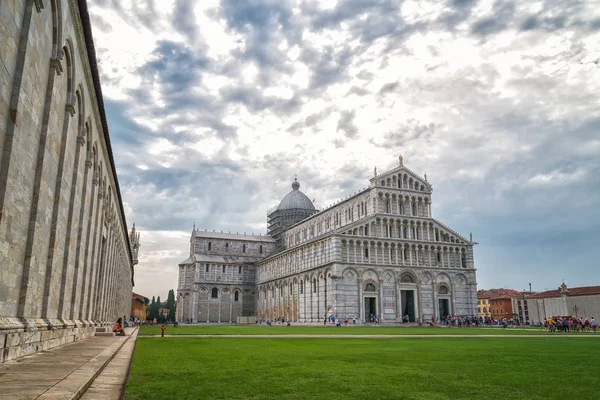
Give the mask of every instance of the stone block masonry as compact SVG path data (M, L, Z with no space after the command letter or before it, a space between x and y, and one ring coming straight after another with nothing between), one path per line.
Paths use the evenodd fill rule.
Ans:
M0 361L9 360L92 336L96 325L107 324L129 313L134 267L137 256L137 235L133 231L130 242L110 144L86 2L82 0L14 0L0 4L0 147Z

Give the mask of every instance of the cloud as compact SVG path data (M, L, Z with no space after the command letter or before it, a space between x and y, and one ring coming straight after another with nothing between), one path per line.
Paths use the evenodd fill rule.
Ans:
M337 131L343 131L345 136L350 139L356 138L358 134L358 128L354 123L354 119L356 115L355 111L354 110L350 111L342 111L337 125Z
M365 187L376 165L380 171L393 167L401 153L408 168L426 174L434 187L433 216L465 235L472 231L477 242L475 258L480 287L507 285L519 288L533 279L534 288L556 287L568 269L572 277L569 287L600 279L594 264L600 232L593 222L600 219L600 115L599 20L591 2L547 0L535 4L527 1L425 0L340 0L330 7L320 1L229 0L197 2L173 0L171 8L153 1L92 0L90 9L113 148L129 222L135 221L143 237L135 289L146 296L165 295L176 283L177 264L187 256L190 226L227 231L266 232L266 209L277 204L291 189L294 174L298 174L302 190L322 208Z

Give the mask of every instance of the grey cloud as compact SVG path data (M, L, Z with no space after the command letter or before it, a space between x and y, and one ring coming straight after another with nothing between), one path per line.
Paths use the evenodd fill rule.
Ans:
M358 136L358 129L354 122L355 115L355 110L350 111L342 111L337 126L337 131L342 130L346 138L353 139Z
M496 0L493 7L491 16L482 18L475 22L471 27L471 33L477 36L484 37L497 33L505 29L513 21L515 12L515 5L513 1Z
M232 103L239 103L245 105L251 112L259 112L268 109L275 111L280 115L298 111L302 104L302 101L299 96L294 96L289 99L284 99L273 96L266 96L254 86L230 86L220 89L222 100L225 104Z
M401 147L405 146L410 142L414 142L418 140L421 143L425 143L435 136L437 127L434 123L424 124L414 119L409 119L392 131L385 134L380 138L374 139L370 139L370 143L378 147L385 148Z
M372 93L363 88L357 86L353 86L346 94L346 96L350 96L350 95L354 94L358 96L365 96L370 94Z
M108 8L115 12L130 25L138 28L143 27L154 33L158 32L160 30L160 26L157 22L159 21L159 16L156 11L155 0L133 0L130 7L126 9L123 6L121 0L91 0L89 4L103 8ZM97 24L98 13L93 13L94 9L91 8L92 23L95 28Z
M392 82L384 84L380 89L378 93L381 95L384 95L388 93L391 93L395 92L398 88L400 84L397 80L396 82Z
M193 7L196 3L194 1L186 0L176 0L173 12L173 27L179 32L186 36L191 43L196 43L198 39L198 31Z
M348 45L336 49L332 46L328 46L319 53L313 49L308 49L303 51L301 58L310 68L313 72L309 85L311 89L319 89L340 81L346 78L346 71L351 62L354 57L354 53Z
M321 111L310 115L293 123L293 124L288 127L287 131L293 134L297 135L302 134L302 130L305 128L311 128L318 124L328 117L333 111L333 107L327 107Z
M147 79L158 79L161 83L161 89L168 93L179 93L201 82L202 76L202 71L208 68L210 64L210 60L197 51L189 48L181 44L169 41L160 41L152 54L153 60L147 63L139 69L139 73Z

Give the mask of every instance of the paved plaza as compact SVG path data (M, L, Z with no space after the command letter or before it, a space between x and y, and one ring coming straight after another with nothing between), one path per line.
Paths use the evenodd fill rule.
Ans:
M12 361L0 364L0 397L15 400L37 399L44 400L56 399L61 400L82 398L87 400L98 399L119 399L125 386L138 329L127 329L129 336L96 336Z

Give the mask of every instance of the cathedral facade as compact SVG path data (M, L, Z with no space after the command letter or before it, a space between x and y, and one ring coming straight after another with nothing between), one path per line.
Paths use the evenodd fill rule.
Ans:
M383 323L396 323L407 319L412 322L449 315L476 315L477 299L472 237L466 238L434 218L431 213L433 187L427 180L406 167L400 157L399 166L378 175L376 171L367 188L321 211L316 210L309 198L299 190L300 184L295 180L291 191L268 215L268 236L251 236L193 232L189 259L179 265L178 316L180 321L207 322L235 322L235 316L256 316L263 320L281 317L293 322L316 322L333 315L338 318L356 319L359 323L377 320ZM254 243L253 251L247 255L230 252L245 242ZM240 290L244 306L238 306L238 313L228 311L236 306L231 290ZM246 274L228 269L230 265L247 268ZM219 245L208 251L206 240ZM215 318L215 310L231 318ZM261 245L262 253L255 251Z

